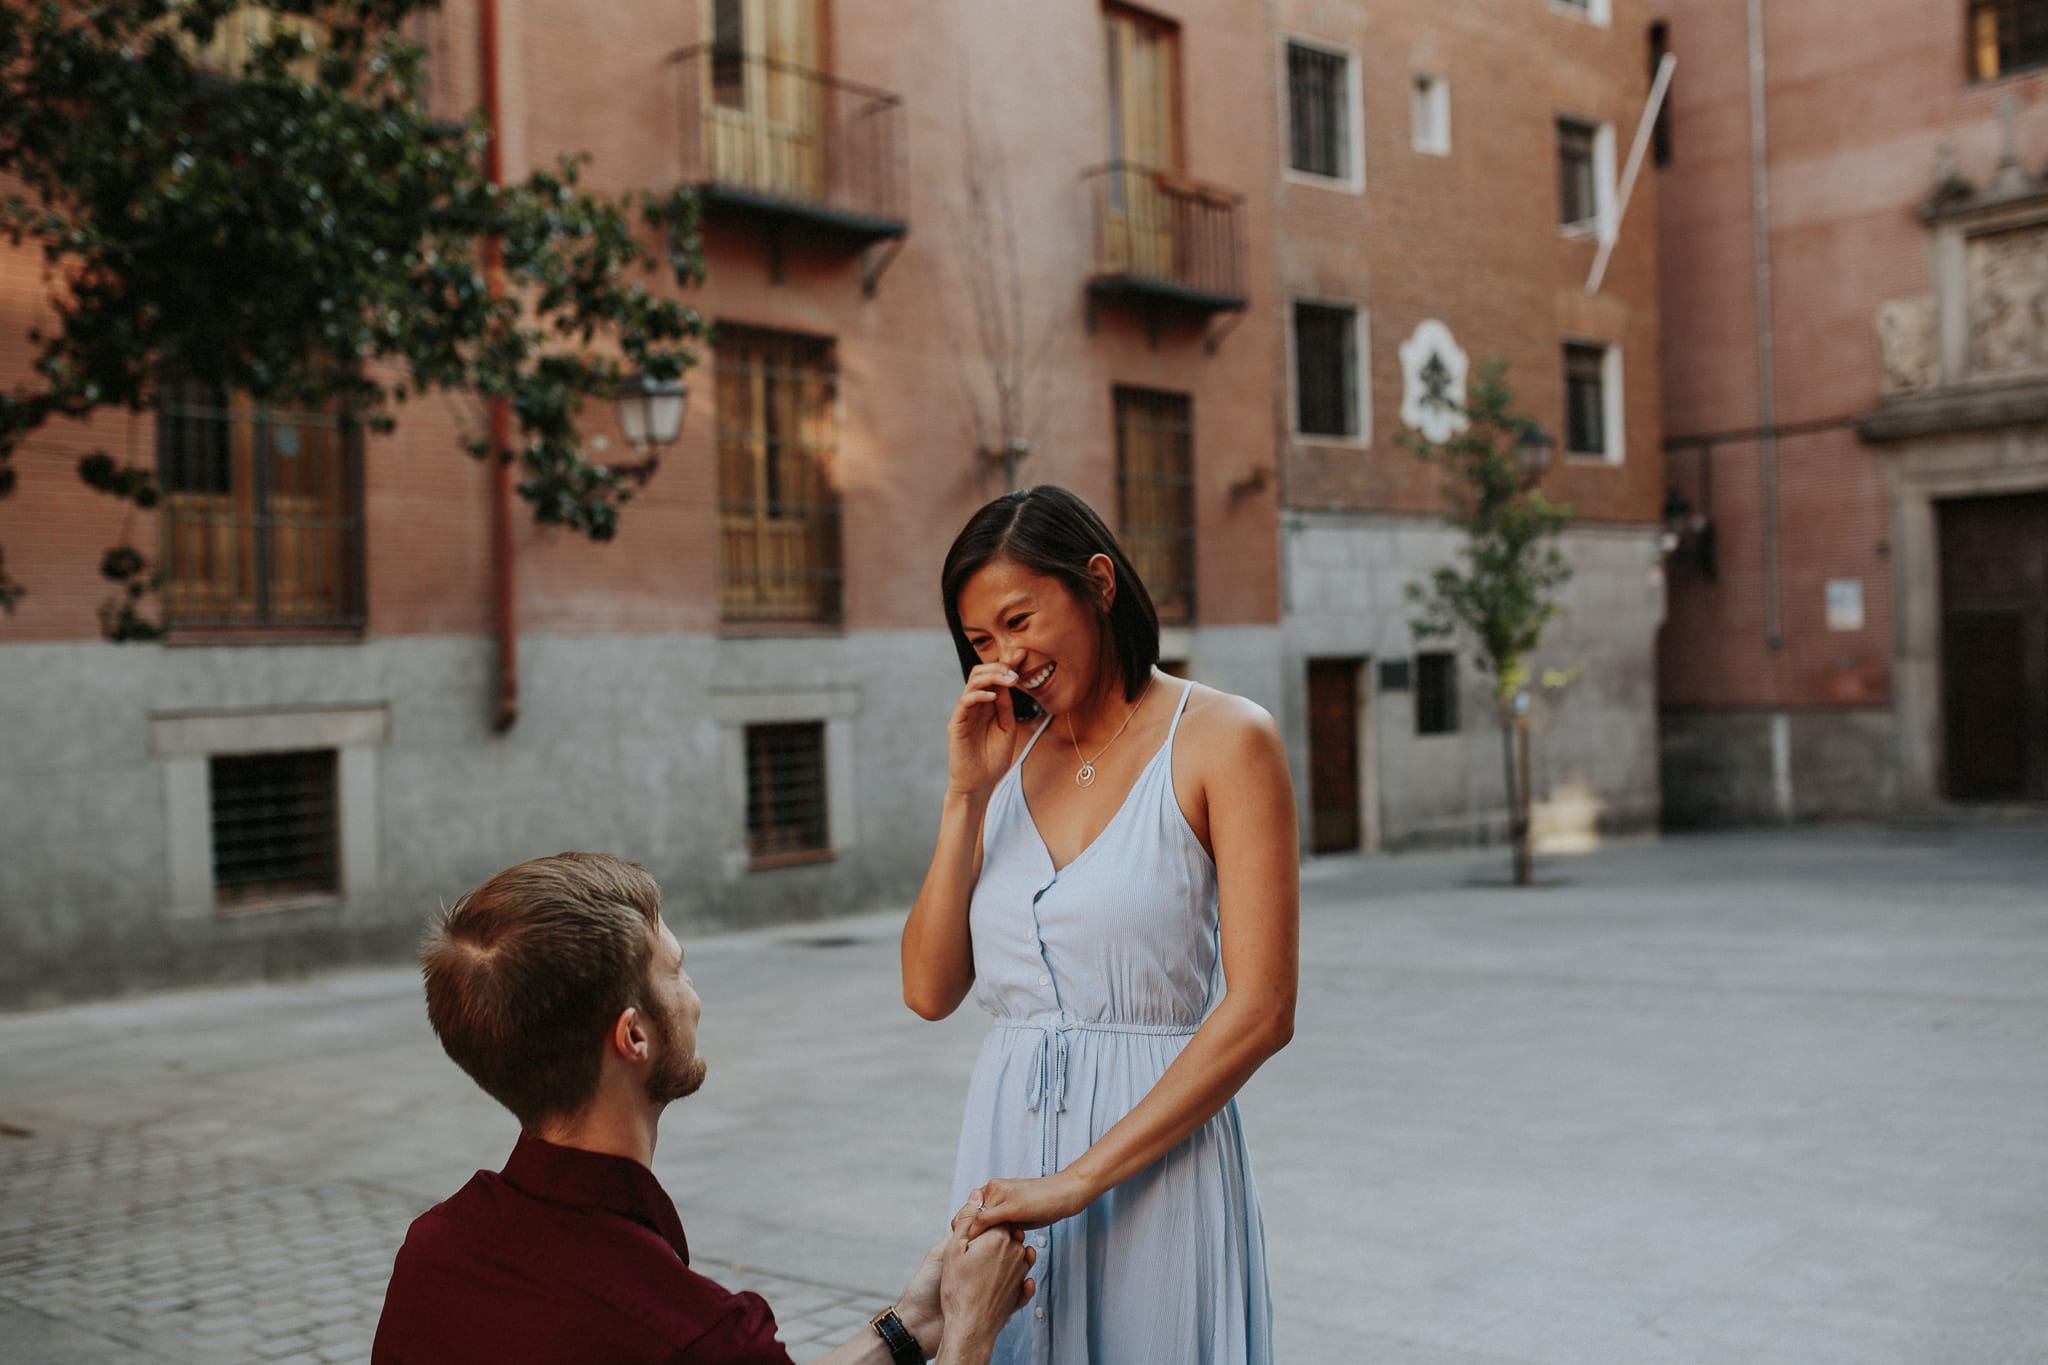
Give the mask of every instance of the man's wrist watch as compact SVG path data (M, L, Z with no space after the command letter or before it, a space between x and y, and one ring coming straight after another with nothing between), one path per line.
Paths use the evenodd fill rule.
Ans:
M869 1324L881 1338L889 1350L894 1365L924 1365L926 1357L921 1346L904 1325L891 1305L872 1316Z

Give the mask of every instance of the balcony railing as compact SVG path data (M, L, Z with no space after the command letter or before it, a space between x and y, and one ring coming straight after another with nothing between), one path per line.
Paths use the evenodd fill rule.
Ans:
M709 209L730 208L834 228L864 243L905 234L903 106L898 96L759 54L714 44L701 44L673 54L680 81L681 138L684 181L698 188Z
M1094 265L1090 286L1096 293L1136 295L1210 312L1243 309L1247 304L1241 279L1240 211L1245 196L1190 181L1173 173L1119 161L1094 168L1083 174L1093 205Z

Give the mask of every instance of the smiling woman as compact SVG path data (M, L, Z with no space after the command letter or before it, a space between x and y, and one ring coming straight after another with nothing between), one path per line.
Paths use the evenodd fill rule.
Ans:
M926 1019L948 1016L971 991L994 1020L970 1084L952 1193L981 1207L975 1226L1023 1229L1037 1252L1039 1291L1032 1315L1011 1320L993 1359L1071 1365L1100 1360L1176 1360L1204 1365L1271 1361L1271 1320L1260 1209L1233 1096L1292 1033L1298 957L1298 878L1294 799L1274 721L1253 703L1157 672L1158 628L1151 598L1102 518L1069 491L1046 486L1005 496L978 511L954 543L942 575L945 610L967 680L948 724L948 787L932 866L902 934L905 1002Z

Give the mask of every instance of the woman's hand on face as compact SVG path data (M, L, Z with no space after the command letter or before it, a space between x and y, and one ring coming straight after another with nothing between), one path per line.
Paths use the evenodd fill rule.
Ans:
M1019 1230L1038 1229L1078 1213L1092 1201L1092 1195L1078 1177L1062 1171L1039 1179L993 1179L970 1194L970 1210L979 1205L966 1235L970 1239L993 1227L1006 1226Z
M1012 764L1019 730L1010 689L1018 680L1013 669L1001 663L980 663L969 673L965 687L948 722L948 781L951 792L968 795L984 792L999 782Z

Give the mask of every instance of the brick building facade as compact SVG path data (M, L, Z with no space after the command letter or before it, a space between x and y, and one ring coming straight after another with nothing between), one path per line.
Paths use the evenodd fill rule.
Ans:
M1677 550L1659 663L1666 808L1677 823L1874 816L1964 802L2048 799L2048 376L2041 297L2048 288L2048 192L2038 171L2048 150L2043 6L2028 0L1884 0L1789 7L1658 0L1654 13L1681 65L1671 100L1670 163L1660 174L1666 404Z
M922 876L944 777L943 723L960 680L935 591L943 549L972 509L1007 486L997 451L1025 443L1018 479L1070 485L1119 523L1174 612L1165 647L1176 665L1283 712L1275 494L1247 477L1271 452L1270 125L1240 112L1271 100L1261 15L1226 0L1177 0L1143 16L1115 8L899 0L885 25L832 0L703 0L693 5L497 0L501 123L508 173L581 149L596 188L702 187L709 280L692 300L721 330L695 372L683 436L608 545L535 526L518 506L511 545L519 715L499 732L492 477L458 448L483 411L458 401L411 404L394 432L351 451L316 423L201 394L159 425L113 413L45 431L19 458L19 490L0 506L9 569L30 591L0 633L0 1001L404 952L428 910L510 861L570 847L605 847L647 863L682 922L704 926L902 904ZM125 531L174 567L169 643L113 646L97 639L98 556ZM1000 426L972 304L977 272L1014 272L1026 309L1031 391ZM428 26L436 99L467 108L481 90L478 0L453 0ZM81 488L75 461L97 447L165 468L171 511L146 517ZM19 374L44 287L37 260L0 257L0 364ZM994 259L975 244L970 181L996 206ZM610 412L591 411L586 428L618 442Z
M1398 3L1278 0L1269 54L1282 90L1273 240L1278 346L1273 357L1292 734L1312 847L1393 847L1500 837L1507 824L1506 786L1490 682L1473 667L1469 647L1415 642L1404 590L1456 554L1456 536L1443 525L1442 473L1397 444L1397 432L1427 422L1426 393L1503 359L1520 408L1559 444L1541 487L1577 511L1563 544L1577 571L1536 664L1579 674L1566 688L1539 690L1534 701L1536 830L1552 848L1657 823L1653 649L1663 604L1656 543L1663 487L1655 243L1656 187L1645 174L1624 213L1619 184L1650 87L1642 0ZM1597 290L1588 286L1603 240L1612 250Z
M1066 483L1117 523L1162 607L1170 666L1263 703L1283 724L1311 848L1390 847L1496 837L1506 822L1499 749L1484 681L1455 653L1413 640L1403 588L1455 554L1434 474L1395 442L1469 366L1506 358L1521 403L1561 445L1544 487L1579 512L1565 546L1578 571L1539 664L1580 673L1536 700L1538 831L1555 846L1657 820L1652 641L1663 610L1656 537L1664 487L1653 176L1622 213L1617 184L1650 85L1644 0L1167 2L1034 5L895 0L884 24L845 0L700 0L682 5L496 0L500 121L507 173L583 150L596 188L699 187L709 279L691 299L719 330L694 372L684 433L607 545L532 524L521 504L501 544L491 472L460 453L486 420L475 402L413 402L392 434L349 445L314 418L256 411L227 394L182 393L160 422L110 414L40 432L0 513L0 543L29 594L0 628L0 1001L403 953L428 908L516 858L597 845L647 863L681 921L703 927L903 903L923 871L943 776L943 718L959 683L934 591L943 548L971 509L1013 481ZM167 644L101 643L99 553L126 535L171 569ZM481 0L452 0L418 29L433 53L432 101L452 114L482 97ZM161 469L168 507L145 516L82 489L73 466L96 447ZM0 253L0 366L19 374L45 288L38 261ZM508 564L517 719L501 730L500 577ZM591 410L585 429L619 447L611 412Z

